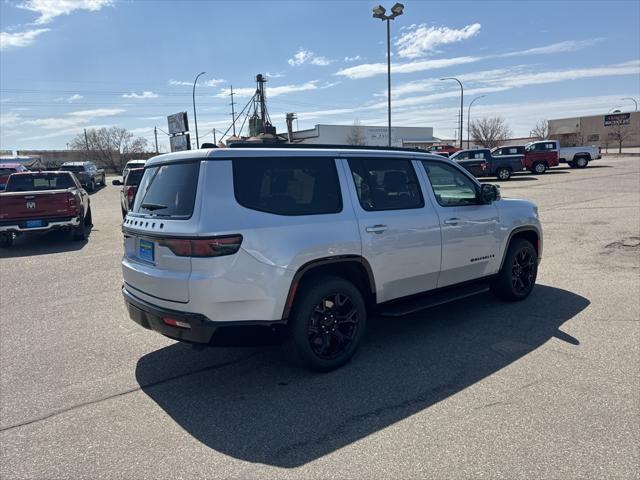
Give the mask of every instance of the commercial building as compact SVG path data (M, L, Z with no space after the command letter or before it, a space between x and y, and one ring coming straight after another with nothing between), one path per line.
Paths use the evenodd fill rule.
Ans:
M622 140L622 147L635 147L640 146L640 112L618 112L596 115L549 120L549 137L558 140L564 146L576 146L582 144L595 144L607 148L615 148L619 146L619 141Z
M337 125L319 124L311 129L292 132L292 143L342 145L388 146L388 128L384 126L346 125ZM440 139L433 137L433 127L391 127L391 144L396 147L417 148L425 149L435 143L439 143Z

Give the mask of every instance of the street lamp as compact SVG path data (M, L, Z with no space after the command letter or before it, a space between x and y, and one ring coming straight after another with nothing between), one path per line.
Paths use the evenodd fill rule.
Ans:
M385 15L386 9L380 5L374 8L373 9L373 17L387 22L387 47L388 93L388 146L391 147L391 68L390 35L390 21L403 14L404 4L396 3L391 9L391 15Z
M633 111L637 111L638 109L638 105L637 101L633 98L627 97L620 99L623 100L629 100L633 101L635 105L635 110Z
M467 132L467 148L470 148L470 111L471 107L475 101L485 97L487 95L482 95L473 99L470 103L468 107L468 111Z
M193 88L193 104L194 116L194 120L196 135L196 148L199 149L198 127L197 126L197 117L195 99L195 90L198 78L202 75L203 75L207 72L200 72L196 77L194 81Z
M609 109L608 113L619 113L621 112L620 108L622 107L612 107L614 108Z
M439 80L453 80L457 81L460 86L461 90L460 105L460 119L459 136L460 148L464 147L463 146L463 103L464 91L463 86L460 80L454 77L446 77Z

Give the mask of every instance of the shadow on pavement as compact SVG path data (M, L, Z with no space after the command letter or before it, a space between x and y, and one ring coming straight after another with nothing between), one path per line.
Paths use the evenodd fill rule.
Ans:
M84 241L75 241L71 232L55 231L43 233L37 233L37 232L21 234L15 237L13 245L8 248L0 248L0 258L23 257L75 251L82 249L86 244L88 240ZM89 228L87 234L89 240L93 228Z
M590 304L589 300L565 290L539 285L525 302L501 303L486 294L398 319L372 318L363 346L352 362L339 370L326 374L312 374L286 364L280 348L194 350L185 345L175 344L142 357L137 364L136 377L143 391L186 431L212 449L241 460L289 468L306 464L415 414L503 369L555 337L576 346L579 341L558 329Z

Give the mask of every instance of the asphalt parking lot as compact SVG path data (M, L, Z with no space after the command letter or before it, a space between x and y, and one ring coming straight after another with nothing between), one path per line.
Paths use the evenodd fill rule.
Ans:
M533 199L539 206L545 234L545 248L536 289L524 303L502 304L487 294L398 319L373 319L362 349L348 366L328 374L312 374L289 366L279 347L219 348L197 351L148 331L129 320L121 298L119 188L109 185L91 196L94 226L87 244L73 242L64 234L17 239L13 248L0 251L0 478L29 478L483 478L640 478L640 157L605 157L582 171L561 167L541 176L519 175L501 184L503 196Z

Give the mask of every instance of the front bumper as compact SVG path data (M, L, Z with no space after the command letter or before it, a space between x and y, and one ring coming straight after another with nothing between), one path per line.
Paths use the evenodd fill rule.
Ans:
M285 320L269 321L213 321L203 315L166 309L149 303L135 296L123 286L122 293L131 319L146 329L152 330L179 341L198 344L210 344L215 331L223 327L270 326L285 323ZM187 324L188 328L169 325L164 322L165 318Z
M45 231L64 228L72 228L80 225L80 220L77 216L72 218L54 219L49 220L45 219L43 220L44 224L43 226L30 228L26 227L26 220L13 223L14 222L0 222L0 232L11 233L33 232L38 231Z

